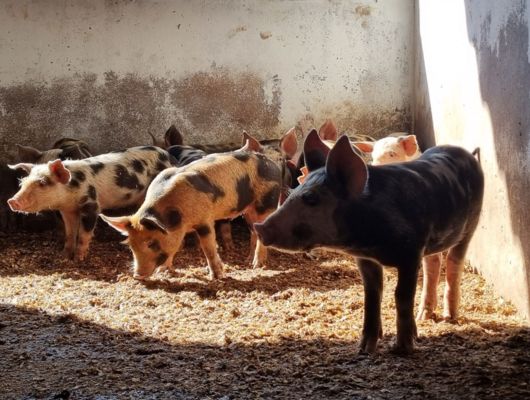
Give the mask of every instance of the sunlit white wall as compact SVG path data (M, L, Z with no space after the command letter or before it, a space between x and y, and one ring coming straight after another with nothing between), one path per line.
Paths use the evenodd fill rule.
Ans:
M424 118L430 112L432 116L432 132L416 132L420 134L433 134L437 144L450 143L460 145L470 150L480 146L482 164L486 178L486 189L482 217L469 253L470 260L503 296L513 301L525 316L530 316L530 254L528 205L530 201L530 113L529 14L527 1L504 0L495 2L454 0L447 1L419 0L417 4L418 32L418 43L423 53L423 59L416 61L419 71L425 74L423 86L418 88L428 101L416 107L416 118Z

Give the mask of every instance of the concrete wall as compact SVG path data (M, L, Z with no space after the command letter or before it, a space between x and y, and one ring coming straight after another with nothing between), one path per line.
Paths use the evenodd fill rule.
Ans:
M422 136L422 145L449 143L458 144L470 149L480 146L482 164L486 178L486 188L482 218L469 253L472 263L496 288L499 293L512 301L525 316L530 317L530 128L530 77L529 2L524 0L474 1L438 1L418 0L416 9L418 33L416 64L414 121L416 133Z
M240 131L245 128L259 137L277 137L294 124L301 132L313 124L319 125L325 117L336 118L340 130L381 136L391 131L410 129L413 62L413 0L313 1L252 0L248 1L110 1L98 0L46 1L0 0L0 161L14 159L14 142L45 148L63 135L84 139L96 152L149 142L148 130L160 136L173 121L184 132L188 142L213 143L240 140Z

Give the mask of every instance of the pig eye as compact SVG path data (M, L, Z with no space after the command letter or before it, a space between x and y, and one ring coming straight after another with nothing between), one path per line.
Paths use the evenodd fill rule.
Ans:
M392 151L392 152L389 153L389 155L392 159L393 158L397 156L397 153Z
M310 206L313 206L317 205L319 201L319 197L316 193L312 192L304 192L301 197L304 203Z
M39 186L42 187L49 185L50 181L46 178L43 178L38 181Z
M152 240L147 243L148 248L156 252L160 251L161 249L161 247L159 241L155 239L156 240Z

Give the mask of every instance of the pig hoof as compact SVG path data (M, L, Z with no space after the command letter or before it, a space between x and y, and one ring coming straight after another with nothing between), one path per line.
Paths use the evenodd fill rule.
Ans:
M360 346L358 352L359 355L372 355L376 353L377 351L377 346L374 347Z
M432 311L427 309L423 309L419 311L416 317L417 322L418 321L422 321L431 320L436 321L436 314Z
M213 280L222 279L226 277L224 270L224 268L219 268L215 269L210 269L210 273L209 276L210 280Z
M223 273L220 273L216 274L210 274L209 276L210 280L220 280L225 278L227 276Z
M369 338L363 337L360 344L359 349L359 354L372 354L376 353L377 349L378 337L374 338Z
M80 261L78 262L85 260L86 256L86 254L84 253L80 254L76 254L74 258L74 261Z
M141 281L145 281L147 277L147 276L144 275L134 274L133 277L136 280Z
M63 256L68 259L70 260L74 260L75 256L75 254L72 250L64 249L63 252Z
M457 317L455 316L448 315L444 315L442 318L443 321L449 323L453 324L457 324L458 322Z
M412 354L414 351L414 345L412 340L411 342L403 343L396 343L391 347L390 352L397 355L404 356Z

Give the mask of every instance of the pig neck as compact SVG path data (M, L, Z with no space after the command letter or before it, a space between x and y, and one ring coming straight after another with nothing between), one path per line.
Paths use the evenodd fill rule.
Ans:
M417 256L424 244L420 239L424 228L420 213L415 215L419 220L415 221L411 212L416 206L414 200L415 194L405 192L397 184L396 168L389 166L382 166L374 167L368 166L369 178L362 194L353 200L340 200L334 213L334 218L337 224L339 233L339 248L344 251L356 256L375 259L386 265L394 265L405 258ZM412 215L408 219L406 215Z

